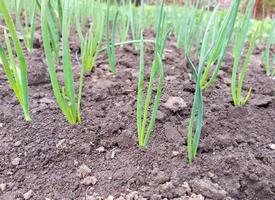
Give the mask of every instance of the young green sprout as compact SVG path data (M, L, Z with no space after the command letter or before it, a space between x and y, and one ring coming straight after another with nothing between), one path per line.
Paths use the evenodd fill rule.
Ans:
M34 0L24 1L26 0L19 0L17 1L16 2L16 25L19 29L24 38L25 44L28 51L31 52L33 47L34 39L34 34L36 26L36 13L37 5ZM22 26L21 19L21 13L25 14L24 15L24 23Z
M165 18L165 14L163 8L163 3L162 3L160 12L159 16L158 25L156 32L157 33L155 47L155 53L154 58L151 69L150 78L147 89L144 106L143 104L144 96L143 97L144 77L144 48L142 32L141 33L140 59L138 88L137 107L137 124L139 145L142 147L146 147L148 143L152 133L154 127L156 115L158 108L159 104L164 83L164 70L162 62L162 57L164 50L169 31L165 32L164 28ZM152 95L153 89L153 85L156 80L157 84L157 91L153 102L152 107L149 123L148 122L148 117Z
M63 67L64 87L60 85L57 77L56 66L57 61L53 60L55 51L51 44L53 44L52 38L50 30L52 25L56 28L56 24L52 24L51 16L50 11L49 0L42 0L41 7L41 22L43 43L47 61L49 74L50 74L51 81L55 97L58 104L63 113L70 124L75 124L78 120L79 124L81 122L80 115L80 103L82 88L83 80L83 76L84 70L82 65L79 83L79 91L77 107L76 106L75 94L74 83L71 60L69 42L70 20L71 20L70 16L69 11L71 5L68 0L63 0L62 11L62 34L61 42L62 50L62 59Z
M128 3L127 3L123 0L122 3L123 4L119 6L119 10L118 25L118 29L120 40L120 42L126 41L128 36L128 34L130 27L130 19L129 21L127 13L128 9Z
M203 90L204 90L212 85L216 78L221 67L224 57L226 51L234 29L234 25L236 20L237 15L240 2L239 0L235 1L232 1L231 5L220 26L220 28L215 28L214 36L216 36L211 41L211 45L213 49L207 60L206 66L202 75L201 83L200 83ZM212 75L210 75L211 70L214 65L214 69Z
M104 13L102 9L101 8L102 4L98 1L93 1L91 6L92 14L92 21L90 24L90 28L86 36L84 36L83 31L88 20L87 19L89 14L87 8L89 4L84 4L84 2L80 2L76 1L75 13L76 29L80 40L81 48L81 52L82 62L84 66L85 71L90 71L93 69L95 61L100 50L102 44L102 40L104 31ZM83 13L85 17L86 16L85 18L83 17Z
M116 69L115 49L115 39L117 26L118 14L119 14L117 10L112 24L112 30L111 41L110 38L110 26L109 28L110 22L110 1L108 1L106 17L106 43L108 59L110 67L111 72L114 73L115 73Z
M250 58L251 55L256 41L259 30L259 26L257 26L256 30L252 35L249 40L249 47L246 54L245 59L240 72L239 77L237 77L238 75L238 67L240 63L243 50L246 41L245 40L247 37L248 32L250 25L250 21L252 13L254 2L256 0L250 0L246 9L246 12L240 27L239 28L236 36L234 45L233 50L233 59L234 59L232 71L231 86L231 91L233 102L235 106L240 106L245 105L249 98L251 94L252 89L250 88L246 96L247 97L242 98L241 94L243 82L246 74Z
M196 7L199 5L193 5L191 4L190 6L186 7L181 18L177 20L175 26L179 28L177 36L178 36L177 40L178 46L179 47L184 49L184 58L187 59L191 52L193 44L194 41L197 36L199 25L198 25L196 20L197 16L200 18L202 12Z
M271 66L274 65L275 65L275 63L273 63L273 58L271 48L273 44L274 47L275 43L275 20L274 20L270 23L272 24L271 29L270 29L268 38L267 45L263 53L263 63L265 71L268 76L274 76L275 74L275 67ZM275 56L275 55L273 52L274 56Z
M188 58L192 66L193 72L195 74L196 82L195 92L191 115L189 123L187 136L188 154L188 160L191 165L197 153L203 124L204 107L203 100L202 86L203 74L208 67L212 67L216 59L223 57L224 52L224 48L228 45L229 40L228 35L231 36L231 33L228 31L233 31L233 27L240 1L240 0L236 1L232 2L231 7L229 11L230 15L227 15L228 18L225 18L226 23L233 23L229 28L229 30L227 30L222 27L218 38L222 36L222 32L224 31L227 33L225 38L222 40L218 40L218 42L211 42L211 33L210 29L214 26L215 21L218 10L218 6L217 5L212 13L207 25L204 35L201 47L198 68L197 70L190 59ZM208 64L205 70L204 68L204 64ZM222 50L223 51L218 53L217 50ZM210 62L212 65L209 65Z
M27 66L23 51L19 40L17 34L16 30L8 9L5 3L5 0L0 0L0 12L3 16L7 26L9 30L9 34L11 35L12 41L15 49L16 56L15 56L13 52L10 39L8 33L4 30L4 36L8 53L7 55L2 45L0 43L0 60L2 60L2 64L10 85L12 89L17 97L21 107L22 107L26 122L27 121L31 121L31 117L29 111L28 89L28 85ZM16 58L17 55L18 62L18 66L17 66Z

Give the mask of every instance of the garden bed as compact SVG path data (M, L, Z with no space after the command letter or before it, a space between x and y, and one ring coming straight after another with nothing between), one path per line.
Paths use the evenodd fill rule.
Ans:
M73 200L117 198L124 199L201 199L272 200L275 196L275 90L275 81L265 75L260 63L261 55L256 52L252 55L244 88L253 87L251 98L246 106L240 107L233 106L231 100L230 82L232 63L232 57L228 52L219 75L213 86L204 93L205 117L199 152L192 165L187 165L187 151L186 136L195 87L194 81L190 77L191 72L183 58L182 51L176 48L175 38L171 37L167 43L164 60L165 68L165 84L154 131L148 149L139 148L137 144L136 115L136 105L139 53L131 46L125 46L117 49L117 71L115 75L109 72L107 57L104 53L99 55L93 72L85 76L84 92L82 100L82 124L74 126L68 124L56 103L53 94L42 47L36 48L31 56L27 57L30 83L30 103L33 123L25 123L19 103L11 90L1 67L0 70L0 185L0 199L32 199ZM75 75L77 79L79 72L78 54L79 48L76 42L71 42ZM145 61L147 68L153 59L153 46L146 46ZM153 36L153 32L147 31L147 37ZM145 80L149 79L148 68Z

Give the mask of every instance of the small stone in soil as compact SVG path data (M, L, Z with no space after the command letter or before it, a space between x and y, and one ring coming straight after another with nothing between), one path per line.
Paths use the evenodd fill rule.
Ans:
M29 191L23 194L23 198L26 200L28 200L33 196L34 192L31 190L29 190Z
M7 187L7 184L3 183L1 184L0 185L0 189L3 193L6 189Z
M44 97L40 99L40 103L48 104L52 104L56 102L54 100L47 97Z
M82 180L81 183L82 184L87 186L94 185L96 184L98 180L97 179L96 177L92 176L88 176Z
M104 200L114 200L115 199L114 196L111 195L109 196Z
M191 197L187 198L187 200L204 200L205 198L200 194L196 195L198 194L192 194Z
M61 140L57 143L56 148L62 151L63 150L66 148L66 139L63 139Z
M163 104L163 106L173 112L177 112L184 109L186 106L187 108L187 103L180 97L169 97L169 98L165 104Z
M13 159L12 158L11 164L14 166L16 166L20 164L21 159L18 157Z
M78 169L76 173L78 177L83 178L89 175L90 173L91 175L91 170L87 165L83 164L84 165L81 165Z
M102 146L96 149L95 150L100 153L101 153L105 152L105 148Z
M79 164L80 163L76 160L74 160L74 166L78 166Z
M269 144L269 147L273 150L275 150L275 144Z
M172 157L175 157L179 155L181 153L177 151L172 151Z
M18 141L14 143L15 148L16 147L19 147L21 145L21 141Z

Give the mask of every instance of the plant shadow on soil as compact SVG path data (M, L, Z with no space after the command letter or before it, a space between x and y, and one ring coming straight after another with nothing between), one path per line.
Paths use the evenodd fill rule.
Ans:
M42 47L35 49L32 56L28 56L30 87L30 101L33 123L26 123L23 118L20 107L8 84L1 67L0 72L0 182L0 200L23 199L28 191L32 199L81 199L106 198L110 195L122 199L194 199L251 199L271 200L275 198L275 150L269 146L275 143L275 81L265 75L260 63L260 54L253 54L245 82L244 91L249 87L253 87L252 96L247 105L241 108L232 106L230 92L230 80L232 60L230 53L226 55L225 61L215 84L204 93L205 111L205 118L198 155L191 166L187 164L186 134L194 92L194 83L189 77L190 70L186 66L181 51L176 48L175 38L171 37L168 41L164 57L165 69L165 85L154 131L148 149L142 149L137 146L136 125L136 98L137 92L138 54L132 46L125 46L117 49L117 72L114 76L108 70L107 58L105 54L99 55L93 72L85 76L85 83L82 101L82 115L83 121L82 125L69 126L55 102L46 66ZM186 106L170 109L166 102L172 97L179 97L185 102ZM147 46L145 60L147 68L146 82L149 78L149 67L153 57L152 46ZM76 80L78 79L79 65L74 52L79 51L76 43L72 42L72 52ZM152 32L148 31L147 36L153 36Z

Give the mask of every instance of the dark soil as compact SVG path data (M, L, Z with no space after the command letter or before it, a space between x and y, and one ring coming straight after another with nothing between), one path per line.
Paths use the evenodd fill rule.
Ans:
M192 166L187 164L186 134L194 92L194 81L190 79L190 70L183 59L182 52L175 47L175 38L170 38L165 53L165 86L158 114L158 118L148 149L138 148L136 126L136 110L138 54L132 46L127 46L117 49L117 72L114 76L109 72L106 54L99 55L94 71L86 76L82 105L83 124L72 126L68 124L56 103L52 92L42 47L36 49L28 59L30 86L30 103L33 122L29 123L24 121L20 107L8 84L2 68L0 68L0 200L27 199L50 200L118 199L168 199L197 200L201 199L275 200L275 81L265 75L260 63L260 54L253 54L245 84L244 94L250 86L254 88L251 98L245 107L234 107L231 102L230 81L232 58L229 53L214 85L204 93L205 111L205 118L199 152ZM172 97L179 97L186 105L170 110L166 101ZM77 45L73 44L72 51L76 80L78 80L78 67ZM153 58L153 47L147 46L146 64L148 72Z

